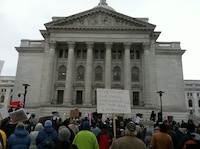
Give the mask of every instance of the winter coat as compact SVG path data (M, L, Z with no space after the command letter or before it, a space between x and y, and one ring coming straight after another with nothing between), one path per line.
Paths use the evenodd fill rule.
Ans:
M30 134L31 142L29 149L37 149L36 140L37 136L39 133L39 132L43 127L44 126L40 123L39 123L37 124L36 125L34 131L33 130Z
M173 142L171 136L169 134L162 132L156 132L158 133L154 133L154 135L152 137L150 144L150 149L174 149Z
M6 133L2 130L0 130L0 132L3 142L2 141L3 144L1 145L5 148L2 149L6 149L7 142L7 138Z
M113 142L109 149L146 149L146 146L143 141L134 136L124 136L122 137L121 137L113 141Z
M58 134L56 130L52 127L50 126L51 127L47 126L49 127L45 127L41 130L39 132L36 139L36 143L38 147L38 149L44 149L43 145L42 147L42 142L45 138L46 133L51 134L53 142L55 143L55 146L57 146L58 142Z
M30 141L30 137L28 131L27 131L24 129L18 128L20 129L16 129L13 134L12 133L8 140L8 149L29 149L31 139Z
M79 148L77 149L99 149L98 142L96 137L93 133L88 130L81 130L75 137L73 143L74 144Z
M147 147L147 149L150 149L150 143L152 136L152 131L150 130L147 131L147 136L145 136L144 141Z

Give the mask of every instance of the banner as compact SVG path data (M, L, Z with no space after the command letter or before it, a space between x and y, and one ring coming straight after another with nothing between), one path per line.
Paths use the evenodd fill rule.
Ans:
M23 103L20 101L14 101L10 102L10 107L17 108L18 106L19 104L21 109L23 107Z

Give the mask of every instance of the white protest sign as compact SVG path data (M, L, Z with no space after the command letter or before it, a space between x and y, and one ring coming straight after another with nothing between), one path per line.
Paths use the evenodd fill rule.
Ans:
M6 107L2 107L1 109L0 107L0 120L2 120L8 117L9 117L8 111Z
M129 96L129 92L128 90L124 90L106 89L97 89L97 112L100 113L131 113L130 100Z

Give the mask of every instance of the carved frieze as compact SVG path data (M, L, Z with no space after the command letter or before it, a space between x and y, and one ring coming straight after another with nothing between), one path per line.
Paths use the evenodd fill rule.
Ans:
M87 12L83 12L82 14L75 15L57 20L46 24L46 27L49 28L55 28L53 29L60 28L96 28L96 29L100 28L119 29L154 29L155 27L154 25L144 22L137 20L137 19L126 16L119 13L112 12L104 10L100 10L99 9L95 10L92 10Z

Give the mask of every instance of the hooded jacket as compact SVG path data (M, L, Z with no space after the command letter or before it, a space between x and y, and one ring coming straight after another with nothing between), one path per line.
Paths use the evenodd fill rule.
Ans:
M45 148L41 145L43 144L41 144L45 137L46 133L51 134L52 138L52 139L57 147L58 141L58 134L55 129L51 126L46 126L48 127L44 127L41 131L40 129L38 136L37 134L36 143L38 147L38 149L43 149Z
M26 129L18 128L20 129L16 129L13 134L9 137L8 142L8 149L29 149L30 143L30 137L28 131L24 130Z

